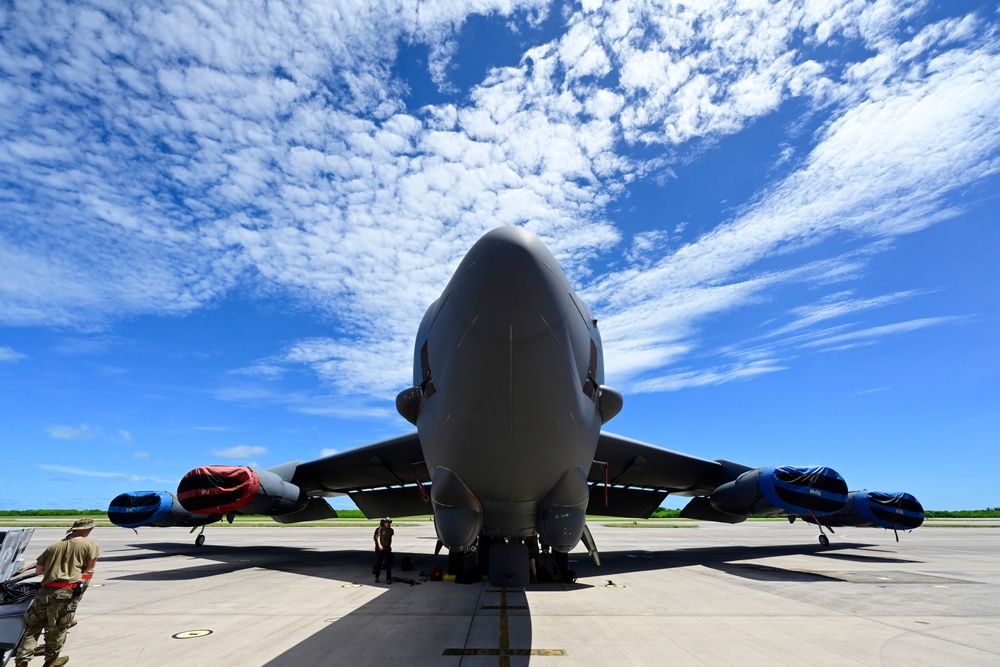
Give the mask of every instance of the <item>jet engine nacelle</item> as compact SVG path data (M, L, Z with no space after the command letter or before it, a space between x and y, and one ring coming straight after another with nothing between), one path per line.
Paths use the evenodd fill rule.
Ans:
M196 514L226 514L237 512L244 514L283 515L299 511L306 507L309 498L299 487L286 481L273 472L244 466L207 466L193 469L184 476L179 484L177 496L184 508Z
M539 504L537 526L540 537L556 551L567 553L573 549L582 538L586 524L586 511L589 500L589 491L586 474L581 467L577 466L567 471Z
M908 493L898 492L882 492L862 490L850 492L845 507L834 515L823 517L820 523L825 526L878 527L897 530L911 530L920 526L924 519L924 509L915 497ZM805 520L811 523L817 523L806 515Z
M221 519L219 514L194 514L183 507L174 494L164 491L140 491L123 493L113 499L108 509L109 520L115 525L133 529L145 526L168 527L180 526L187 527L205 525Z
M483 512L481 504L461 478L450 469L438 466L433 475L431 489L431 502L434 515L434 522L439 541L450 550L461 552L468 550L479 536L483 525Z
M807 467L784 466L760 468L747 471L732 481L718 487L709 497L710 504L718 511L733 515L744 516L783 514L823 516L836 513L845 507L848 493L846 482L835 470L827 467Z

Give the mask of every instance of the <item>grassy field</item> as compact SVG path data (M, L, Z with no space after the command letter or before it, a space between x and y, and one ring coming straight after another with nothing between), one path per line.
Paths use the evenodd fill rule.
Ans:
M232 524L225 520L207 525L213 528L240 527L267 526L272 527L348 527L369 526L374 527L378 525L378 519L352 518L340 518L306 522L297 524L281 524L274 522L269 516L236 516ZM64 527L69 528L80 515L48 515L44 516L0 516L0 527ZM393 527L406 527L413 526L432 520L428 517L409 517L405 519L393 521ZM104 514L92 516L97 527L114 527Z
M231 525L225 520L208 525L213 529L233 527L291 527L324 528L374 527L378 525L378 519L354 518L341 518L290 524L280 524L265 516L237 516ZM641 528L654 529L697 528L701 521L677 518L624 519L620 517L592 517L587 518L590 524L614 528ZM0 516L0 528L69 528L80 515L47 515L43 516ZM985 517L947 518L927 518L923 527L968 528L1000 528L1000 518ZM393 527L398 528L412 527L433 521L430 516L394 520ZM93 518L97 527L115 527L105 516L94 515ZM770 518L750 518L748 522L786 522L786 517Z
M71 510L47 509L43 510L0 510L0 527L68 527L77 519L83 516L92 517L98 527L112 527L104 510ZM280 524L263 515L237 515L232 524L225 520L210 524L213 528L233 526L242 527L262 526L277 527L289 526L304 527L341 527L378 526L378 519L366 519L360 510L337 510L338 518L294 524ZM1000 527L1000 510L991 508L983 510L943 511L926 511L925 525L943 527ZM654 528L694 528L701 522L679 518L680 510L671 510L660 508L648 519L635 520L619 517L590 516L588 520L592 523L612 527L631 528L635 527ZM408 527L432 521L432 517L428 515L394 520L393 527ZM788 521L783 517L747 519L751 521Z

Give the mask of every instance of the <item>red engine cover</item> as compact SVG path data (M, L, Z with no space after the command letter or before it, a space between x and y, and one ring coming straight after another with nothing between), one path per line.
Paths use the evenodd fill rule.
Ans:
M260 482L256 473L248 467L224 466L206 466L193 469L184 476L179 484L177 496L182 506L190 512L200 514L225 514L241 509L255 500L260 492Z

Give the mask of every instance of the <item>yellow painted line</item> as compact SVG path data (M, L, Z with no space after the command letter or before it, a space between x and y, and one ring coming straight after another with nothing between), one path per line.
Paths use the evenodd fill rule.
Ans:
M511 609L524 610L528 609L528 605L510 605L506 606L496 605L481 605L480 609L488 610L501 609Z
M526 649L520 648L508 649L502 652L501 649L489 648L469 648L465 649L445 649L442 655L449 656L500 656L504 657L537 656L568 656L568 652L564 649Z
M568 656L568 652L564 649L544 648L540 649L520 648L509 648L509 627L507 613L508 609L528 610L528 605L507 605L507 587L499 589L487 589L483 592L492 593L499 593L501 597L499 605L482 605L478 608L485 610L500 609L499 648L450 648L444 649L442 655L447 656L497 656L500 667L510 667L510 657L543 656L547 657Z
M501 588L500 613L499 662L500 667L510 667L509 654L509 632L507 615L506 611L507 591L506 587Z

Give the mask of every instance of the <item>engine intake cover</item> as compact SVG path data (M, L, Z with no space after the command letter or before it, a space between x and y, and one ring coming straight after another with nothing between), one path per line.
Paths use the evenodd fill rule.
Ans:
M243 508L255 500L260 492L260 480L254 470L248 467L224 466L204 466L192 470L185 475L179 483L177 496L183 506L192 513L209 514L226 514Z
M109 520L114 524L121 527L132 528L155 524L169 515L174 501L173 497L167 492L151 492L128 492L119 495L112 500L108 510Z
M822 516L836 513L846 506L848 496L847 485L843 478L832 468L820 466L805 467L791 466L761 468L745 472L734 481L721 485L709 497L712 506L718 510L730 514L748 516L778 514L807 515Z
M178 497L183 506L189 511L200 514L226 514L237 511L244 514L262 514L270 516L284 515L299 511L306 507L309 498L299 487L286 481L275 472L286 466L281 466L271 470L263 470L247 467L220 466L195 468L185 475L178 487Z
M212 523L220 518L216 514L195 514L184 508L173 494L165 491L138 491L120 494L112 500L108 509L109 520L115 525L127 528L136 528L146 526L168 527L175 526L197 526Z
M859 491L854 494L853 501L857 515L874 525L886 528L909 530L919 527L923 523L924 511L922 506L915 497L908 493L895 492Z

